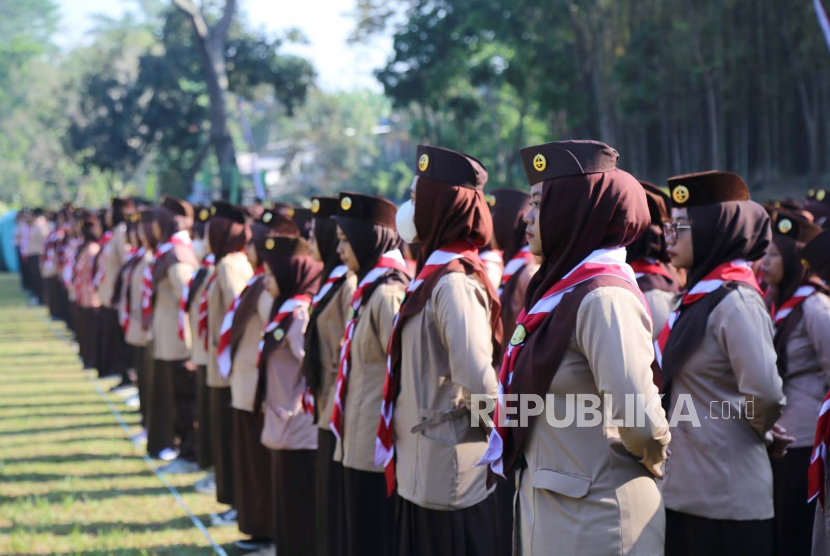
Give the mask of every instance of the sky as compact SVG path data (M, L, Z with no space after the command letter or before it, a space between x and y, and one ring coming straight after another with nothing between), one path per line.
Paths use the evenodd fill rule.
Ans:
M279 33L293 27L300 28L311 44L304 46L292 45L285 50L311 59L318 73L318 84L323 90L331 92L344 90L365 89L380 91L381 87L373 76L373 70L383 66L391 54L392 46L391 36L378 37L369 45L349 45L346 40L354 26L354 19L347 14L354 9L356 0L239 0L237 17L241 16L253 29L262 29L271 34ZM93 15L100 14L118 18L128 11L138 11L137 5L131 0L57 0L63 17L55 41L64 49L85 43L87 33L93 26Z

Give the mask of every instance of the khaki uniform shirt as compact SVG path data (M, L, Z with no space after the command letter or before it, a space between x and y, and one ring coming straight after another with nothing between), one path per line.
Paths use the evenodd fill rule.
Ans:
M216 278L208 291L208 324L207 329L208 339L207 386L214 388L230 388L230 382L221 376L218 369L217 356L217 350L223 318L235 297L241 293L253 275L254 271L249 262L245 253L239 252L226 255L214 267Z
M191 360L194 365L206 366L208 362L208 351L205 347L205 342L198 334L199 312L200 301L210 278L215 269L211 266L197 291L191 293L190 297L192 301L189 307L188 318L192 340L191 349Z
M233 358L230 382L233 408L250 412L259 411L254 406L258 384L259 372L257 365L258 355L258 346L263 329L267 325L274 299L267 291L263 290L260 294L256 307L245 325L243 335L239 342Z
M653 325L652 335L654 340L656 340L668 320L669 315L672 311L675 297L671 292L655 289L644 294L650 309Z
M26 251L25 255L30 256L38 256L42 255L49 232L49 228L48 223L44 217L37 217L29 228L29 238L26 247Z
M470 507L484 500L490 493L486 486L486 467L474 467L487 448L487 432L484 427L472 428L470 415L466 414L430 427L419 433L412 433L410 429L424 421L435 419L462 406L471 407L471 394L484 394L496 398L498 390L498 378L492 366L492 333L490 323L489 299L484 288L478 280L460 273L449 273L439 280L422 310L406 319L402 328L401 385L394 411L394 424L398 494L407 500L424 508L436 510L455 510Z
M787 372L783 379L783 391L787 400L787 404L778 423L787 430L787 434L796 438L790 448L813 447L818 416L825 396L830 386L830 299L822 293L815 293L802 302L803 316L790 335L786 346L787 358Z
M334 401L334 391L339 368L340 353L350 301L357 285L357 278L353 273L349 273L346 279L334 296L323 309L317 320L317 327L319 339L320 360L322 364L320 385L316 401L318 412L318 425L321 429L330 430L330 424Z
M524 442L523 451L528 467L520 472L517 508L518 554L601 554L650 555L663 554L665 514L656 478L662 476L662 469L671 435L652 378L651 364L654 356L650 320L645 307L635 294L623 288L607 286L591 291L581 302L569 346L551 383L545 403L545 413L537 417ZM581 406L575 401L579 395L593 395L599 400L598 415L607 415L607 425L577 426ZM658 418L656 423L641 411L642 423L624 423L627 409L635 415L635 404L643 409L651 402ZM554 427L545 418L552 413L562 425ZM567 414L573 415L573 421L567 425ZM617 427L611 418L621 421Z
M772 442L771 429L780 416L785 403L773 345L773 325L761 296L749 287L740 286L722 300L709 316L703 340L671 380L672 411L688 416L694 411L699 419L700 427L687 420L677 420L672 430L671 456L667 461L663 488L665 506L672 510L710 519L735 520L759 520L773 518L773 483L767 445ZM684 406L677 403L682 394L689 402Z
M119 272L126 262L126 257L128 248L126 224L121 222L113 231L113 235L101 256L103 260L98 263L103 264L105 269L103 277L98 287L99 296L103 307L111 307L111 301L113 297L115 286Z
M133 269L130 278L130 317L129 326L125 335L125 341L130 345L142 347L146 346L152 338L152 329L145 330L142 321L142 300L143 276L145 271L152 263L153 256L152 252L148 250L136 264Z
M347 386L342 438L337 442L334 459L343 463L344 467L365 471L384 473L383 467L374 467L374 456L379 416L378 409L382 404L384 387L387 371L387 350L395 317L405 294L405 287L399 283L387 283L377 287L363 308L354 331L351 345L350 368Z
M271 450L317 450L318 430L313 421L313 415L306 413L302 407L302 399L305 389L305 381L300 371L301 362L304 355L303 336L306 323L296 317L292 322L282 343L270 355L266 364L267 378L267 390L263 409L265 416L261 443Z
M153 317L154 358L163 361L182 361L190 358L191 339L189 327L184 328L184 341L178 337L178 319L182 294L194 271L194 267L189 264L179 262L170 266L165 277L158 282L155 294Z

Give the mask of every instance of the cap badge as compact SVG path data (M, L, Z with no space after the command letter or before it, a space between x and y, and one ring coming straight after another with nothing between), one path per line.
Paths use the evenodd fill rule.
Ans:
M268 223L272 220L273 216L273 215L270 211L266 211L263 215L262 219L264 223Z
M340 205L342 210L347 211L352 207L352 201L350 197L346 196L341 199L341 201Z
M490 194L491 195L486 195L486 201L490 207L497 205L496 204L496 198L494 195Z
M320 208L320 200L318 199L313 199L311 205L311 212L315 214L319 212Z
M533 159L533 167L539 172L543 172L546 168L546 159L541 153L537 153Z
M429 165L429 156L425 153L424 152L419 159L418 166L420 171L422 172L426 171Z
M210 214L208 210L203 208L201 210L199 214L199 219L202 221L206 221L208 218Z
M779 231L783 234L789 233L793 229L793 224L791 220L784 218L779 221L778 226Z
M268 250L273 250L275 246L275 242L273 238L267 238L265 242L265 248Z
M285 334L284 330L280 328L278 328L274 331L273 336L276 341L280 341L284 338Z
M816 190L812 188L809 188L807 194L808 199L810 199L814 198L816 194Z
M210 210L211 215L215 215L217 211L217 210L216 206L212 206Z
M689 192L688 188L682 185L678 185L672 192L672 199L677 203L682 204L686 202L689 198Z
M819 189L818 191L817 189L815 196L816 200L821 201L823 201L826 195L826 191L823 189Z

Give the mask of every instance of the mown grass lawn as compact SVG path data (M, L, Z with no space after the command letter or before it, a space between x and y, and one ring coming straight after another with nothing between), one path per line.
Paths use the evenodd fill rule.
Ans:
M46 309L27 307L16 275L0 274L0 554L214 554L209 544L165 486L149 468L97 392L78 360L76 347L55 335L64 325L50 322ZM169 475L170 482L177 488L190 509L205 525L209 525L209 513L225 510L211 497L193 492L192 485L201 475ZM242 536L236 528L209 528L210 534L229 554L237 554L231 543ZM135 434L138 430L138 415L127 408L117 396L106 394ZM100 382L105 393L113 382Z

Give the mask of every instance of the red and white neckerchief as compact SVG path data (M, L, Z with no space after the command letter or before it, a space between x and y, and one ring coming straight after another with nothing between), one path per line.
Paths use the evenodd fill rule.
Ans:
M246 292L265 272L264 266L260 266L255 270L254 274L240 293L233 300L223 318L220 330L220 336L217 351L217 362L219 372L223 379L227 379L231 371L232 366L231 349L231 345L232 327L235 314L242 298Z
M626 254L625 248L599 249L592 253L549 289L533 306L528 313L524 308L516 321L517 325L524 328L525 335L521 342L515 345L511 342L504 356L499 378L498 398L493 421L494 427L490 436L487 449L477 465L488 464L494 473L504 476L503 463L503 451L507 430L507 422L510 418L505 409L505 396L510 392L515 364L529 336L534 332L557 307L563 296L582 283L600 276L613 276L626 281L639 292L634 270L625 262ZM648 305L643 295L639 294L643 304L648 310ZM499 421L504 414L504 423L500 426Z
M828 449L830 445L830 392L828 392L821 406L817 424L813 450L811 456L810 465L808 469L808 502L812 502L817 496L823 513L825 506L825 482L826 464Z
M350 348L362 304L364 291L391 269L396 269L402 272L407 272L406 264L399 249L394 249L383 254L376 265L366 274L359 284L352 297L350 303L349 319L346 325L342 342L333 409L329 427L338 439L342 438L343 420L347 383L349 374Z
M669 271L662 265L658 264L656 260L649 258L635 260L629 264L634 271L637 279L649 274L654 275L659 275L667 278L673 281L673 279Z
M203 291L199 301L197 320L197 337L203 341L204 349L208 351L208 300L210 288L217 278L218 275L215 271L209 278Z
M131 308L131 301L130 296L125 296L124 302L119 305L119 322L125 335L128 333L131 323L131 318L130 314ZM134 258L141 259L146 252L146 248L142 246L136 250L132 250L128 255L128 262ZM135 266L134 265L124 277L124 279L128 284L132 279L132 273L134 272Z
M67 244L62 251L61 270L61 275L64 286L67 291L69 291L73 288L74 268L74 261L77 255L77 250L83 240L76 238L68 241Z
M284 319L293 314L294 310L298 308L307 308L311 302L311 296L305 295L297 295L287 300L281 305L276 314L269 324L264 328L261 334L261 338L258 344L258 349L257 366L259 367L262 363L261 359L264 346L264 339L266 335L274 333L275 337L278 341L284 337L287 331L281 329L277 330ZM279 338L276 338L278 334Z
M387 373L385 381L379 426L377 431L374 462L376 466L384 465L387 481L387 489L390 494L394 483L394 429L393 420L395 399L397 395L397 378L391 362L391 336L387 351ZM454 260L465 258L475 261L479 259L478 251L472 243L467 241L460 241L441 248L433 252L426 261L424 266L415 279L411 281L407 289L407 295L414 291L430 276L444 266ZM400 317L400 309L394 320L392 336L394 336Z
M746 260L739 259L719 265L713 270L684 295L678 309L670 313L667 321L658 337L654 342L655 352L655 358L658 366L662 367L663 352L668 342L672 328L684 308L698 301L719 288L726 282L733 281L742 282L756 290L760 294L762 293L750 264Z
M498 290L499 297L501 296L503 289L513 276L533 260L534 256L530 253L530 249L529 245L526 245L515 255L511 259L505 266Z
M142 299L142 316L145 323L149 322L153 309L153 274L154 267L166 253L172 250L176 245L185 246L192 246L192 241L187 231L181 231L176 233L166 242L159 245L155 250L152 263L146 267L143 278Z
M208 254L203 259L198 269L194 271L188 283L184 286L180 303L180 308L178 318L178 327L177 331L179 340L184 341L185 339L185 328L188 322L187 305L187 301L189 297L191 288L193 281L200 270L207 268L213 265L214 261L214 254Z
M344 265L339 265L334 268L317 294L312 297L312 308L316 309L316 308L319 303L331 289L334 283L348 272L348 268Z
M113 231L106 231L99 243L101 249L97 259L98 264L93 281L93 285L96 289L102 282L106 273L106 259L111 248L110 242L113 236Z
M797 306L816 291L816 287L809 285L804 285L799 287L791 297L781 305L780 310L773 305L770 312L776 327L778 327L792 312Z
M60 229L54 229L47 237L44 248L43 258L43 271L48 273L55 269L55 263L56 243L58 240Z
M493 284L494 288L498 288L504 271L504 265L503 254L502 250L490 249L479 253L479 258L483 263L487 274L491 279L491 283L495 277L495 280Z

